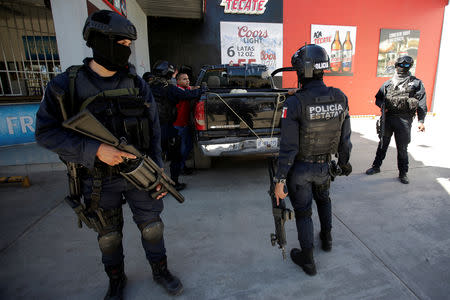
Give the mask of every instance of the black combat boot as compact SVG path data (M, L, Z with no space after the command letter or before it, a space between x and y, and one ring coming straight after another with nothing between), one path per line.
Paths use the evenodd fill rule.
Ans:
M377 173L380 173L380 168L378 167L372 166L372 167L367 170L366 169L366 174L369 175L373 175Z
M317 273L315 264L313 256L313 249L305 249L301 251L301 250L297 248L293 248L290 253L291 258L293 262L300 266L306 274L313 276Z
M169 271L167 267L167 257L164 257L160 262L150 263L153 273L153 277L154 281L163 286L169 294L174 295L180 295L183 290L183 285L177 277L172 275Z
M331 251L332 247L332 239L331 232L329 231L327 232L320 232L321 245L322 249L323 250L327 252Z
M186 183L183 183L179 182L179 179L174 177L171 177L172 181L176 184L174 186L177 191L180 191L186 188Z
M124 272L124 264L122 263L121 265L111 266L105 266L105 270L110 280L108 289L107 293L104 298L106 300L123 300L123 291L127 282L127 278Z
M407 176L407 173L405 173L401 172L400 174L399 172L399 179L401 183L405 184L409 184L409 180Z

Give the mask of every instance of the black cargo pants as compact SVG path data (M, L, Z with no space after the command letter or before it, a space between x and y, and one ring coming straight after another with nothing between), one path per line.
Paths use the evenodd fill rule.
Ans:
M142 224L155 219L160 218L160 215L164 208L164 204L162 199L157 200L152 198L149 192L139 190L121 175L114 176L103 178L99 207L105 210L109 210L121 207L124 199L127 202L133 215L133 220L136 225ZM149 262L157 262L165 257L166 251L163 238L157 243L151 243L145 240L141 237L141 241L147 258ZM112 266L121 264L124 259L122 242L114 253L102 253L102 261L105 266ZM92 184L92 178L86 178L82 180L82 189L85 202L91 202ZM122 231L120 227L119 231Z
M312 200L314 199L316 203L322 232L327 232L331 231L332 225L331 203L329 195L330 181L329 170L329 166L327 162L323 163L315 163L296 161L288 174L287 186L290 200L295 213L299 242L302 249L309 249L313 248L314 237L313 234L314 232L312 218Z
M404 174L408 172L409 163L408 158L408 154L407 149L411 139L411 133L412 117L410 116L386 115L385 131L383 138L383 147L381 147L379 142L378 146L375 159L373 163L373 167L380 168L384 159L385 158L390 141L393 134L395 135L395 139L397 150L397 162L399 173Z

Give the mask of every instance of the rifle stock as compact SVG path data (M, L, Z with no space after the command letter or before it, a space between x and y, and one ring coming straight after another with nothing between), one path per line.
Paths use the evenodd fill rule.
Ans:
M90 224L85 217L84 211L85 207L81 202L81 185L79 173L79 165L73 162L64 161L67 168L67 172L69 188L69 195L65 198L65 202L68 203L75 212L78 218L77 223L79 228L82 228L82 224L83 222L89 226ZM65 92L56 85L49 85L49 92L54 96L57 101L64 121L69 117L64 104L65 100Z
M97 140L103 143L113 146L122 151L130 153L136 156L137 160L130 160L132 167L120 172L125 178L135 185L138 189L150 191L154 190L158 184L162 184L162 190L152 193L153 198L165 191L169 192L180 203L184 203L184 196L179 193L175 188L174 183L152 159L143 154L132 145L128 144L125 138L118 139L86 109L71 118L63 122L63 126L67 128Z
M275 227L275 233L270 234L271 242L272 246L278 245L282 252L283 259L286 259L285 247L287 243L286 241L285 222L294 218L294 214L290 209L286 208L286 205L284 199L280 199L278 206L276 202L275 189L275 185L274 181L275 173L276 159L270 158L268 161L268 167L270 183L270 188L268 192L271 198L272 204L272 211L274 219Z
M384 102L381 106L380 126L380 131L379 135L380 141L380 147L383 147L383 139L385 131L385 124L386 120L385 111L385 104Z

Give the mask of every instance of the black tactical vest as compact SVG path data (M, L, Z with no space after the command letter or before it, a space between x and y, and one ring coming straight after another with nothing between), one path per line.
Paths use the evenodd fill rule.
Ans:
M150 82L149 85L158 107L159 120L161 124L171 124L176 121L177 115L177 111L176 106L171 103L168 98L169 83L166 79L160 78L156 78Z
M411 103L410 98L413 98L415 91L414 87L413 82L416 78L414 76L410 76L404 83L394 88L393 81L386 87L385 95L386 101L386 108L389 113L414 113L414 111L417 107L418 101L412 101L416 103Z
M345 97L339 90L329 87L327 95L317 97L311 94L307 91L296 93L296 96L301 103L301 115L299 135L299 152L297 156L297 160L309 159L315 156L328 155L337 153L340 140L342 125L348 110L346 103Z
M92 83L86 70L82 67L76 70L75 85L75 92L76 94L74 108L75 113L87 109L109 130L119 139L124 137L128 143L133 145L141 151L145 151L150 148L151 132L151 121L147 102L140 94L139 88L136 87L136 76L128 77L122 77L115 88L111 90L101 90ZM73 76L73 70L69 71L69 77Z

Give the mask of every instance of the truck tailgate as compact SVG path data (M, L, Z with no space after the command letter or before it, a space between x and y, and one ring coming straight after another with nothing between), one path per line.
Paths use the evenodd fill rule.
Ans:
M248 132L249 128L254 129L265 129L269 132L272 128L279 128L280 124L280 117L283 103L285 99L285 93L271 92L250 92L246 93L238 93L234 94L226 93L222 94L214 93L208 93L205 107L207 130L227 130L234 129L238 131L243 131ZM274 124L274 116L275 110L277 110Z

